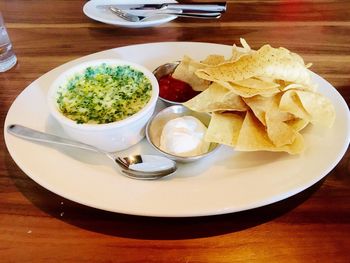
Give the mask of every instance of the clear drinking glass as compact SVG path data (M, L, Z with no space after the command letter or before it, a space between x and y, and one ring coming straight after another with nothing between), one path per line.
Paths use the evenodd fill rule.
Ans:
M1 12L0 14L0 72L4 72L8 70L14 66L16 64L17 60L16 56L13 50L11 41L8 35L4 22Z

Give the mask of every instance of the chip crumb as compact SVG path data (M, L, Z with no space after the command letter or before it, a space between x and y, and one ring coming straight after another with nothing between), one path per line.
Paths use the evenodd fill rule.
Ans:
M30 230L28 230L27 233L30 234L33 232Z

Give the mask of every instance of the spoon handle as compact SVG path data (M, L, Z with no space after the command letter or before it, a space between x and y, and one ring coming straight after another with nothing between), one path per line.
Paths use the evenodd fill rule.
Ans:
M7 130L9 133L14 135L18 137L34 141L63 145L78 148L92 151L97 152L102 152L102 151L90 145L82 143L61 137L54 135L49 134L38 131L21 125L16 124L12 124L7 126Z

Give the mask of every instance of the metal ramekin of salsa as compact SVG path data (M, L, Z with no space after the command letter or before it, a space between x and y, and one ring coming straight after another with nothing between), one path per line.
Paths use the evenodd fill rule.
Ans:
M180 103L185 102L189 100L199 94L201 92L195 91L193 90L191 86L187 83L177 79L173 78L171 74L170 74L163 76L158 79L159 87L159 96L164 99L172 102L176 102Z
M153 71L153 73L157 79L159 84L159 95L160 99L168 103L173 104L179 104L187 101L191 99L200 93L200 92L193 90L191 86L187 83L178 79L175 79L172 75L178 65L179 65L180 61L175 61L177 62L172 62L161 65Z

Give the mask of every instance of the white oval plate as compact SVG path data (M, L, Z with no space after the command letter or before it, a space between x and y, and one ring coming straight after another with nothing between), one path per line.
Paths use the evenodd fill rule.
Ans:
M86 3L83 8L83 11L85 15L94 20L104 23L118 26L134 28L149 27L156 26L165 23L169 22L177 18L177 16L171 15L156 15L146 19L145 21L135 22L130 22L126 21L112 13L110 10L96 7L99 5L120 4L143 4L148 3L146 4L172 3L176 3L176 1L170 0L153 0L147 1L143 0L121 0L117 1L113 0L91 0Z
M31 178L45 188L68 199L92 207L115 212L137 215L172 217L181 217L211 215L235 212L263 206L289 197L311 186L328 174L338 163L346 151L349 143L350 127L349 111L343 97L325 80L314 73L313 78L319 85L319 91L333 101L337 116L332 129L320 129L314 126L307 127L304 133L307 149L302 155L294 156L283 153L257 152L236 152L232 149L224 146L204 160L179 166L176 174L158 181L139 181L123 177L105 157L97 154L74 149L35 143L17 138L5 132L5 142L12 157L21 169ZM6 117L5 126L16 123L28 126L32 128L64 136L60 127L49 115L46 99L47 90L53 80L67 68L87 60L110 58L116 58L142 64L151 70L164 63L181 59L183 55L189 54L195 59L202 59L209 54L222 54L228 57L231 53L231 46L205 43L181 42L164 42L122 47L93 54L67 63L47 73L29 85L14 101ZM126 155L130 153L156 153L144 139L142 142L119 155Z

